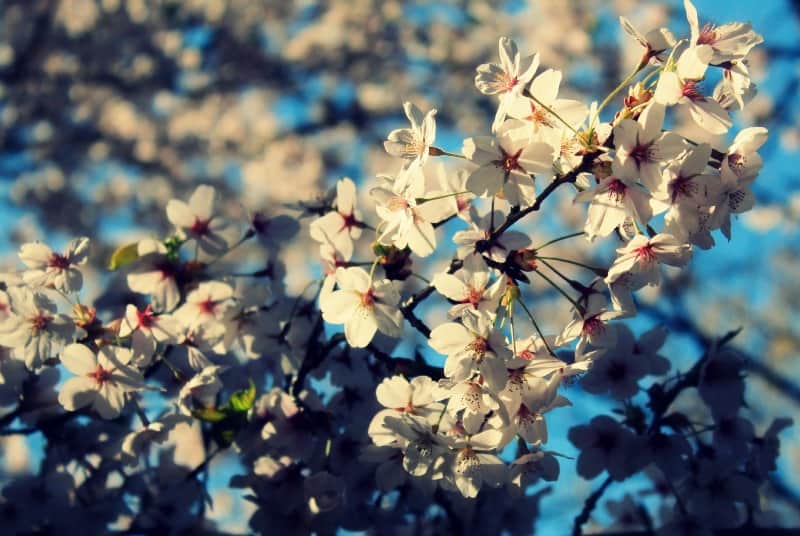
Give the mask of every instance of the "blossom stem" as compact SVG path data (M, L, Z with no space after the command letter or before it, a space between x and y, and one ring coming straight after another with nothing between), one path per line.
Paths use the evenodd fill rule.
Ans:
M460 195L465 195L471 193L468 191L462 191L460 192L455 192L441 195L428 198L416 198L415 200L418 205L423 204L427 202L432 201L443 199Z
M440 148L431 146L428 151L431 156L448 156L458 158L465 159L467 158L463 155L446 151Z
M135 410L141 422L144 427L149 427L150 422L144 411L139 404L135 396L131 396L130 399L132 402Z
M431 281L428 279L419 274L413 272L412 271L410 275L411 275L419 279L429 285L431 284Z
M537 268L534 272L543 278L549 284L571 303L575 308L575 309L583 314L584 308L578 304L576 300L571 297L559 286L551 279L540 271Z
M551 356L556 357L556 354L553 352L534 317L528 308L519 297L517 300L525 311L530 319L535 329L539 336L542 340L548 352Z
M562 258L558 257L540 256L537 255L537 259L557 261L581 267L591 271L598 275L602 275L604 278L606 274L607 276L607 271L601 268L593 267L589 265L576 261Z
M560 241L566 240L571 238L585 235L585 232L581 231L581 232L574 233L559 237L551 240L533 249L537 250L542 249L547 246Z

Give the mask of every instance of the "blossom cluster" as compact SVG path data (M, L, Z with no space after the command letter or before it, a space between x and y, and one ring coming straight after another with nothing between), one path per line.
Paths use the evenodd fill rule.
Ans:
M372 483L382 495L400 489L420 504L443 492L456 502L501 489L520 500L535 482L559 478L559 457L576 455L546 448L555 428L550 413L570 405L564 387L579 384L588 394L607 395L625 405L623 420L601 415L566 434L577 450L577 473L590 480L604 471L617 482L647 468L660 470L674 496L676 517L663 520L668 528L692 523L735 526L744 507L758 508L757 488L775 466L778 432L789 423L780 419L760 437L739 411L744 404L740 361L723 343L710 349L689 372L659 384L652 379L669 373L672 362L660 353L668 333L660 325L638 336L622 320L637 315L636 292L660 285L662 266L685 267L696 248L712 249L716 230L731 240L731 217L751 209L767 131L760 127L743 128L723 150L688 139L670 128L677 114L685 114L711 137L729 133L732 113L745 106L756 90L748 74L748 55L763 39L746 24L700 25L693 4L684 1L691 36L678 40L664 27L643 34L623 18L621 27L641 45L641 60L605 100L588 105L559 95L562 72L543 67L539 54L523 54L511 38L500 38L498 62L477 66L475 89L497 103L489 135L466 138L458 154L436 146L436 111L403 104L410 126L389 132L384 149L402 162L396 174L380 176L369 192L372 207L360 207L356 182L343 177L330 197L298 205L302 217L313 217L307 232L318 245L322 276L291 300L281 283L281 268L272 256L298 229L297 221L257 212L243 224L222 214L214 187L201 185L187 201L172 199L165 209L174 234L141 240L115 251L110 268L123 271L128 299L105 321L80 296L90 239L75 238L60 253L39 242L24 244L19 253L24 270L4 276L0 299L0 389L23 405L31 404L30 379L60 365L69 374L54 398L65 411L112 420L136 414L141 426L119 435L115 461L124 467L140 467L178 424L201 421L221 449L234 445L248 469L230 485L251 489L260 509L250 522L252 527L289 528L298 517L317 529L336 521L358 528L357 505L374 501ZM548 197L561 188L574 190L573 202L588 205L583 229L547 241L510 228L524 217L547 208ZM529 299L526 287L536 277L564 300L572 319L549 334L540 329L548 312ZM615 245L616 254L605 267L547 254L553 243L582 239L594 246ZM221 269L230 253L254 238L269 256L263 268L248 274ZM695 386L713 422L699 426L671 406L678 393ZM414 360L392 356L396 341L413 331L425 338L426 348ZM448 305L447 320L430 329L416 308L427 299ZM427 277L419 273L425 258L441 253L451 240L455 247L448 267ZM585 281L567 277L556 266L573 265L591 274ZM257 373L266 371L270 380L234 392ZM153 517L133 519L131 531L153 528ZM622 91L622 104L608 121L601 115ZM521 338L520 312L530 323L530 334ZM704 93L703 81L719 78L713 92ZM325 379L335 386L327 392L312 385ZM648 409L632 400L645 393ZM279 492L287 499L279 504L268 500ZM444 358L442 367L431 365L430 356ZM152 404L150 395L162 395L162 406ZM460 225L450 236L443 236L451 223ZM413 287L412 275L426 283Z

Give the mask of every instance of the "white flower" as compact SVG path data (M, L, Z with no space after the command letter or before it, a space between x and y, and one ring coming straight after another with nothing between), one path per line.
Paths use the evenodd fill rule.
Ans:
M753 47L763 43L763 37L753 31L750 23L729 23L719 26L707 24L700 28L697 10L690 0L684 0L684 5L691 32L690 44L695 45L707 45L714 51L708 63L716 65L741 59L748 55Z
M436 290L449 299L457 303L449 309L448 316L452 319L461 317L468 310L472 310L495 314L501 298L505 290L505 277L500 277L493 284L489 285L490 271L482 257L476 254L472 254L465 258L462 269L455 274L441 273L434 276L432 283Z
M584 120L588 111L587 107L579 101L570 99L558 99L558 92L562 76L560 71L549 69L536 76L531 83L529 92L535 99L520 95L511 100L508 106L508 115L525 123L523 128L530 140L549 141L537 136L540 132L554 130L559 132L567 128L562 120L576 129Z
M665 28L660 28L652 30L643 35L635 28L627 18L620 16L619 21L624 31L636 40L645 50L641 61L641 65L646 65L653 57L659 61L663 61L665 57L664 52L674 46L676 41L671 31Z
M643 184L652 190L656 188L661 182L663 166L667 163L680 155L686 148L686 144L681 137L672 132L662 132L665 110L664 105L656 102L651 102L640 115L637 121L630 119L625 119L619 122L614 128L614 142L616 150L616 160L619 164L622 173L631 178L641 177Z
M505 360L511 354L506 347L506 343L502 334L493 328L493 322L487 314L464 314L461 324L452 322L443 324L432 330L429 343L434 350L447 356L444 367L445 376L457 382L471 378L475 372L479 372L492 390L497 393L504 387L507 378Z
M692 246L681 241L669 234L662 233L650 238L644 235L637 235L625 245L617 250L617 257L609 270L605 280L607 284L611 284L623 274L633 272L641 275L648 285L658 285L660 279L659 264L667 264L673 266L685 266L691 258L692 252Z
M224 320L235 305L233 288L229 284L217 281L207 281L199 284L197 288L190 292L186 297L185 303L175 311L174 317L190 328L204 323Z
M591 293L588 298L583 311L573 310L573 319L563 330L556 340L556 345L560 346L576 338L580 339L575 350L575 361L584 361L589 355L586 351L588 345L598 348L608 349L613 348L616 342L616 327L607 322L622 315L618 312L607 310L607 301L601 293ZM603 283L598 281L592 287L596 287Z
M388 280L372 282L367 272L358 267L337 268L336 279L339 289L330 294L321 305L323 317L327 322L334 324L345 324L345 334L348 344L354 347L366 347L378 330L391 337L399 337L402 332L402 315L397 305L401 299L395 282Z
M477 196L492 197L501 192L511 205L531 205L535 200L534 180L531 173L551 173L554 157L554 150L549 144L541 142L530 143L526 134L518 129L512 130L508 127L503 127L498 132L497 137L484 137L468 138L464 143L463 152L466 158L479 166L467 179L466 188Z
M74 332L74 325L68 316L57 313L57 307L51 300L42 294L30 290L24 287L13 287L8 289L8 295L11 299L11 314L0 325L0 345L16 349L22 356L29 370L40 366L44 360L55 356L58 351L71 340Z
M148 294L152 297L154 309L167 312L175 308L180 300L180 293L177 283L178 268L174 262L167 258L167 249L162 243L155 240L147 239L139 242L137 246L138 257L127 276L128 287L134 292Z
M26 284L36 287L41 286L49 286L66 293L79 291L82 286L83 277L77 266L84 265L88 260L89 239L84 237L71 240L67 245L63 254L53 252L51 248L44 244L37 242L23 244L20 249L19 256L28 269L23 275L23 279Z
M629 218L641 224L647 224L652 215L652 209L650 203L650 196L646 190L639 186L635 178L625 174L627 173L615 163L612 163L612 175L604 179L597 185L581 192L576 195L573 202L590 202L584 229L589 240L593 240L598 236L604 237L609 235L616 229L624 224Z
M508 477L507 465L493 452L502 438L502 433L495 429L487 429L469 436L461 441L457 452L453 460L450 477L458 490L465 497L476 497L481 487L486 484L492 487L500 487L505 483Z
M667 105L679 105L687 108L692 119L697 125L712 134L725 134L732 124L729 114L716 100L703 95L699 82L703 78L713 52L708 45L699 45L688 48L682 53L675 66L675 70L665 70L661 73L653 99L657 102Z
M527 383L527 388L520 391L520 396L507 401L507 408L510 415L512 425L509 434L518 434L527 442L536 446L547 442L548 436L544 413L556 408L571 405L567 399L557 394L557 390L561 382L561 376L554 375L548 380L536 378Z
M405 413L402 417L387 416L384 421L384 425L394 439L391 444L401 448L403 453L403 468L410 474L417 477L427 476L434 479L440 479L442 476L440 472L445 460L445 456L449 442L447 438L433 432L431 425L427 420Z
M751 100L756 93L756 86L752 82L746 60L727 62L722 70L722 77L714 88L713 97L724 109L729 110L736 108L743 109L746 101Z
M515 96L520 95L525 87L532 78L539 66L539 53L522 58L514 41L507 37L501 37L499 41L499 48L500 64L482 64L476 68L475 85L481 93L488 95L499 95L500 100L493 124L493 130L499 128L506 116L507 107Z
M207 185L200 185L194 192L187 203L177 199L173 199L168 202L166 208L168 220L187 237L190 249L196 247L202 260L212 259L225 254L235 239L235 230L229 221L215 213L215 189Z
M766 140L767 133L766 129L759 127L752 127L743 130L737 135L727 154L721 163L720 170L721 187L714 201L713 221L712 226L719 227L729 241L731 237L731 231L730 218L731 214L740 214L752 209L755 203L755 197L750 186L755 179L761 167L761 159L756 151Z
M131 337L131 348L133 352L132 362L138 366L146 366L155 352L158 343L176 342L180 328L179 323L172 317L168 315L156 315L153 311L152 306L148 305L141 311L134 305L129 304L126 308L125 314L120 325L119 337Z
M395 441L395 434L386 426L384 421L388 417L401 417L405 415L413 415L427 420L434 425L444 406L433 399L436 383L427 376L414 377L410 382L400 375L389 378L384 379L376 388L376 397L378 401L385 409L378 412L371 421L368 427L368 434L375 445L387 445Z
M96 354L85 345L75 343L65 347L60 356L61 361L65 368L76 376L67 380L61 388L58 398L60 404L68 411L73 411L89 405L104 419L110 419L118 417L124 405L126 393L142 389L144 385L143 377L139 372L128 366L132 353L129 349L112 346L104 346Z
M389 133L388 140L384 142L384 147L389 154L409 160L408 165L424 165L429 155L429 150L435 138L436 128L435 117L437 110L433 108L423 116L422 111L412 103L406 101L403 105L404 111L411 124L411 128L396 129Z
M362 230L361 213L355 208L356 194L356 185L350 178L342 178L337 183L336 210L330 212L311 223L309 230L311 238L323 244L329 242L340 252L344 258L349 260L353 254L353 241L358 239L361 235Z
M382 244L393 245L401 249L408 247L416 254L422 257L430 255L436 248L436 236L433 224L447 217L441 210L441 206L421 200L421 190L414 186L425 181L417 167L401 173L419 176L411 179L400 176L395 180L387 180L387 186L374 188L369 192L376 202L376 212L383 221L378 239Z
M679 236L683 238L699 230L700 220L700 213L697 208L702 205L706 205L714 199L719 188L719 175L705 173L711 153L711 147L707 144L702 144L687 152L684 158L669 165L665 170L661 181L657 189L652 190L654 213L669 209L666 219L670 229L681 229Z

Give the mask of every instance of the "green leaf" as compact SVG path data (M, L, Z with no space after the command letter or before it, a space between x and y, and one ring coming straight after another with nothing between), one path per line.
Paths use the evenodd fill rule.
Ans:
M228 408L237 412L245 412L252 408L254 404L256 396L256 388L251 378L249 381L249 385L248 389L234 392L231 396L228 402Z
M112 254L108 264L108 268L110 271L114 271L134 261L138 258L138 250L137 252L138 243L131 243L117 248Z
M197 410L192 410L192 415L196 418L203 421L208 422L215 423L219 422L228 417L228 413L226 411L215 408L205 408Z

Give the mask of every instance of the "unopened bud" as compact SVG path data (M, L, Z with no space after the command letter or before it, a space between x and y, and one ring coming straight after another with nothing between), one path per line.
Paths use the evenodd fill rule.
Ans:
M534 249L522 249L514 252L511 257L512 262L520 269L524 271L533 271L537 269L537 264L536 260L537 256L537 251Z

